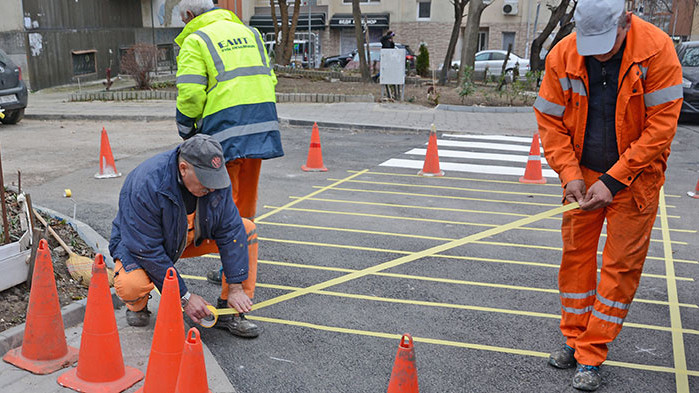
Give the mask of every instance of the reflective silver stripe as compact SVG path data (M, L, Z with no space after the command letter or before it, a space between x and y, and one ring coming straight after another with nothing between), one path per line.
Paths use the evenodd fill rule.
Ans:
M529 155L528 157L528 161L541 161L541 159L540 155Z
M649 93L645 94L644 97L646 107L654 106L666 103L683 97L683 89L681 84L671 86Z
M259 50L263 66L266 67L268 66L265 56L265 47L262 42L261 38L257 30L254 28L247 26L246 27L250 30L251 30L255 37L257 46Z
M596 317L605 321L618 324L623 325L624 319L604 314L598 311L593 309L592 314Z
M206 44L212 58L215 67L219 75L225 72L225 69L221 58L216 50L214 45L212 41L208 35L200 30L193 32L203 39Z
M565 293L561 292L560 295L561 298L576 299L582 299L590 297L595 295L596 294L596 290L592 290L584 293Z
M180 135L185 136L192 132L192 127L189 127L179 123L175 123L177 124L178 131Z
M235 78L241 76L266 75L271 75L271 68L264 66L252 66L250 67L242 67L229 71L223 73L218 75L216 79L219 82L227 81Z
M211 136L220 143L227 139L234 137L253 134L269 131L278 130L278 121L274 120L275 121L270 121L245 125L231 127L215 134Z
M534 104L534 108L545 114L546 114L558 117L562 117L565 111L565 107L548 101L540 96L538 96Z
M208 85L208 78L205 76L193 74L184 74L186 75L181 75L176 77L176 84L185 83L190 83L204 85Z
M601 303L610 307L612 307L623 310L627 310L630 308L630 304L622 303L623 302L618 302L607 299L598 294L597 295L597 300L601 302Z
M644 67L640 65L639 66L639 67L641 71L641 78L645 80L647 75L648 67Z
M588 306L582 309L576 308L562 307L562 309L566 312L574 314L583 314L588 312L592 310L594 311L592 306Z
M563 91L570 90L582 96L586 96L586 92L584 84L581 79L571 79L568 77L558 79L560 83Z
M559 80L562 90L565 91L571 89L570 79L567 77L563 78L560 78Z

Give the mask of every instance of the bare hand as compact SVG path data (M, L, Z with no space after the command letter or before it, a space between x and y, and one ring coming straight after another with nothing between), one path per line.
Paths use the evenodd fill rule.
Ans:
M188 302L184 308L185 313L191 318L194 323L199 323L201 319L202 319L212 314L206 306L210 304L200 296L195 294L191 294Z
M229 290L227 302L229 307L236 309L240 313L246 313L252 310L253 301L246 295L242 288L242 284L229 284Z
M602 181L598 180L590 187L582 202L580 204L580 208L587 211L602 208L607 206L612 203L613 197L610 191L607 187Z
M583 180L577 179L579 180L573 180L566 184L564 196L566 200L571 203L578 202L582 204L583 199L585 194L585 184Z

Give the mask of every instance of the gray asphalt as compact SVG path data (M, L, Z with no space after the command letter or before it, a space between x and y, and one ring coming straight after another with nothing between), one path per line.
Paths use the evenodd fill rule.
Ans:
M563 342L558 329L559 300L555 291L560 242L559 221L551 218L528 226L550 231L510 230L482 241L503 243L472 243L439 253L450 257L423 258L387 269L386 273L452 279L460 283L410 279L404 276L367 275L327 288L325 293L306 294L251 312L265 332L255 340L236 339L219 330L205 330L201 335L239 392L374 392L386 389L401 333L413 334L420 387L423 392L569 392L572 372L548 368L544 355ZM337 269L360 270L488 229L459 222L501 226L522 217L492 213L536 214L559 204L560 187L516 184L516 177L453 173L439 179L415 177L413 170L377 166L427 142L424 133L350 132L346 130L320 130L326 173L305 173L299 169L306 159L310 129L284 128L285 157L263 163L258 210L261 259L255 303L348 274ZM673 340L671 332L651 327L672 327L668 305L636 301L632 307L621 335L611 346L609 360L641 366L604 365L602 392L676 392L675 382ZM35 203L72 215L73 204L61 196L65 187L73 189L80 219L108 238L122 179L94 180L96 157L81 157L74 169L27 186ZM690 391L699 390L699 341L697 233L672 232L672 246L673 255L679 306ZM668 211L670 229L697 230L699 200L687 198L699 175L699 127L681 124L673 146L666 184ZM652 242L648 260L636 299L665 302L675 281L666 279L663 242ZM152 123L146 125L152 136L136 150L117 159L117 168L125 174L146 158L175 144L165 136L170 130ZM215 258L200 258L177 263L183 273L201 276L219 264ZM367 168L363 174L265 218L265 214L308 195ZM213 301L219 292L214 285L192 279L190 288ZM27 122L22 139L43 126L40 122ZM441 220L436 222L384 218L378 215ZM536 203L542 206L495 202L489 200ZM662 240L661 230L654 230L653 239ZM123 128L139 127L140 123L123 123ZM664 371L652 371L649 366L665 367ZM46 162L56 159L43 152ZM289 264L332 269L313 269ZM502 180L497 183L477 180Z

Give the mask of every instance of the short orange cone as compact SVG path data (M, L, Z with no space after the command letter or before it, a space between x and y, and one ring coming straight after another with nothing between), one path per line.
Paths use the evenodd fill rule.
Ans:
M542 174L541 154L540 151L539 136L538 132L534 134L526 167L524 176L519 178L519 182L528 183L545 184L546 180Z
M202 345L198 329L192 327L188 332L185 342L176 386L175 393L210 393L211 391L208 386L205 363Z
M112 178L121 176L121 173L117 172L114 160L107 133L104 127L101 133L101 141L99 163L99 172L94 176L97 178Z
M440 170L440 166L439 162L437 142L436 129L433 123L432 124L424 164L422 170L418 172L418 175L423 176L428 176L437 177L444 176L444 172Z
M322 152L319 133L317 123L314 123L312 130L311 138L307 160L306 164L301 166L303 171L327 171L327 168L323 165Z
M163 284L161 297L158 309L152 344L146 374L144 386L136 392L152 393L171 393L175 391L185 338L184 326L179 289L179 283L175 269L171 266L167 271Z
M92 277L89 288L79 355L78 366L63 373L57 380L59 385L81 392L94 392L115 393L123 391L143 379L143 373L137 369L130 367L125 367L122 354L112 300L109 288L106 266L102 254L97 254L92 269Z
M72 365L78 358L78 350L73 347L67 346L52 262L47 241L43 239L39 242L34 268L23 341L21 347L8 351L2 359L7 362L36 374L48 374Z
M415 367L415 356L412 337L407 333L402 336L397 352L388 388L387 393L419 393L416 365Z
M695 191L691 191L687 192L688 196L689 196L695 199L699 199L699 180L695 188Z

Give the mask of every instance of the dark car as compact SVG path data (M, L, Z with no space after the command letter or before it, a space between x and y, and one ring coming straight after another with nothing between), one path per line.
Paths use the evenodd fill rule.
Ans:
M7 55L4 51L0 50L0 109L4 110L4 118L0 120L4 124L15 124L23 118L28 98L26 86L22 80L21 70Z
M354 52L346 54L328 57L323 60L322 66L327 68L335 66L342 68L346 66L348 62L352 60Z
M699 41L690 41L679 44L676 49L682 68L683 77L682 81L684 101L681 110L681 115L687 116L687 115L696 117L699 113Z

